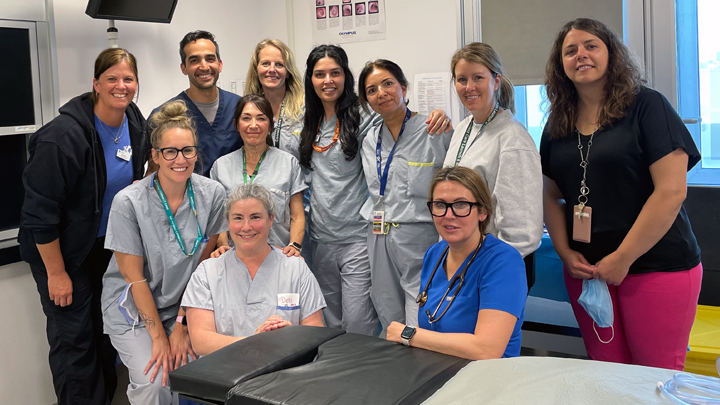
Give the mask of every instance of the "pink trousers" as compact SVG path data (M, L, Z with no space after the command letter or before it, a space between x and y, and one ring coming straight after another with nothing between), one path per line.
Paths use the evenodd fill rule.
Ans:
M598 336L593 329L593 320L577 301L582 291L582 279L573 279L565 269L564 276L567 290L589 357L596 360L682 370L685 362L690 332L695 318L703 271L701 263L689 270L674 272L656 272L627 276L619 286L608 285L613 304L614 316L614 338L607 345L599 340L608 341L613 335L612 329L595 326Z

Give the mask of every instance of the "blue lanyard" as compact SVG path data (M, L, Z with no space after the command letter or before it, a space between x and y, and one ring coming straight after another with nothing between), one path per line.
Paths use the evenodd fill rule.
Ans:
M389 168L394 155L395 150L404 131L406 122L408 121L411 115L411 111L406 108L406 114L397 139L389 155L384 172L381 170L381 153L382 129L379 131L376 149L376 161L378 176L380 183L380 190L379 194L381 198L384 196L386 186L389 172Z
M196 220L198 235L195 241L192 252L189 255L186 251L183 240L165 195L156 176L153 181L153 182L171 226L173 232L182 252L187 256L193 255L204 238L197 217L197 213L193 189L190 178L188 180L187 187L190 204Z

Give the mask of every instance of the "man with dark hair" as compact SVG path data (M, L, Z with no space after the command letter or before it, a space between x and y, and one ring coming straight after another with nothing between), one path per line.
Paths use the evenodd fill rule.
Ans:
M197 130L199 145L200 164L196 165L195 171L207 176L213 164L219 157L239 149L242 145L242 140L237 132L232 119L235 106L240 99L238 95L219 89L217 83L223 65L219 52L219 47L212 33L205 31L194 31L185 35L180 42L181 71L189 78L190 87L169 101L180 100L184 101L188 108L188 113L194 120ZM158 111L159 107L152 111L151 116Z

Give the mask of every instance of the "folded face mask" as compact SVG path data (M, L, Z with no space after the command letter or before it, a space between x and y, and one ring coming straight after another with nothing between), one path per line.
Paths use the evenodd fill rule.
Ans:
M138 311L133 299L132 298L130 288L133 284L146 281L146 279L130 283L126 286L122 293L118 303L118 307L119 311L130 325L134 328L138 324L139 318Z
M582 287L582 292L578 300L578 302L593 320L593 327L599 340L603 343L609 343L614 337L614 329L613 327L614 317L612 301L608 288L607 283L598 279L584 279ZM600 328L612 328L612 337L607 341L603 341L599 336L595 327L596 323Z

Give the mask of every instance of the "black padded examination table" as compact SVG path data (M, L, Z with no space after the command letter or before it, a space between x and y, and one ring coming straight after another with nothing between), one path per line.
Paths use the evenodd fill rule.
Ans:
M229 405L262 404L416 404L428 398L470 361L464 359L401 345L383 339L348 333L334 329L305 326L291 326L246 338L170 373L171 388L186 398L211 403L224 403Z

